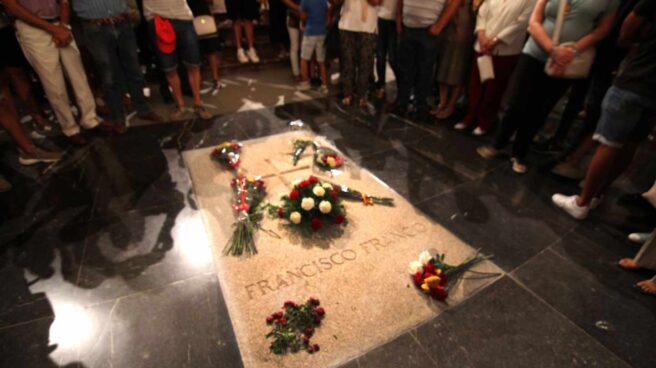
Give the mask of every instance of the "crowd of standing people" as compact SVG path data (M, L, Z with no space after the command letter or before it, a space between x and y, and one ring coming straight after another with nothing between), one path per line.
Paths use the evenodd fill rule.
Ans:
M584 180L580 195L555 194L552 201L574 218L583 219L601 203L605 191L630 165L639 143L649 135L656 122L656 0L271 0L270 9L288 35L291 70L299 90L310 90L313 76L320 81L318 92L328 95L332 87L329 71L339 64L340 100L344 106L367 107L371 98L387 101L389 75L394 75L396 95L386 111L401 116L411 114L421 121L453 121L455 130L479 136L493 135L492 143L476 150L486 160L510 155L510 168L519 175L528 172L530 150L563 153L552 173L568 178ZM71 0L12 0L1 0L0 37L5 52L1 64L0 120L21 149L21 163L57 161L62 155L35 147L18 121L10 85L23 103L38 130L48 128L28 82L29 69L35 72L64 135L75 145L86 145L85 131L96 130L121 134L126 131L126 95L141 120L163 121L148 105L141 59L144 53L157 61L157 72L176 106L169 118L180 121L191 110L201 119L211 118L200 97L202 57L206 57L215 87L220 88L218 73L220 40L209 0ZM267 0L225 0L225 7L232 22L237 60L241 63L260 63L254 43L254 24ZM553 108L566 95L570 99L555 134L536 145L536 140ZM102 119L98 117L96 99L86 75L90 67L101 83L108 114ZM187 108L183 93L183 83L190 88L193 106ZM655 264L653 260L640 263L622 261L626 268ZM593 151L593 158L586 171L581 168L584 157ZM582 128L572 132L576 115L583 116ZM280 42L280 33L271 28L271 41ZM644 285L653 293L656 289L653 279ZM653 257L654 250L641 252ZM77 112L70 106L74 98Z

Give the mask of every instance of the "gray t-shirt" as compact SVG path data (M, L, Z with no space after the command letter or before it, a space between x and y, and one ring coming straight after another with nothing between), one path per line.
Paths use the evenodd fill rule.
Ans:
M577 41L589 33L594 30L600 18L616 10L619 4L620 0L568 0L568 9L561 33L560 43L573 42ZM547 34L551 36L554 30L560 0L548 0L546 5L543 26ZM548 55L537 43L531 36L523 49L524 53L546 62Z
M411 28L419 28L428 27L437 22L438 19L442 12L446 2L446 0L404 0L402 13L404 26Z

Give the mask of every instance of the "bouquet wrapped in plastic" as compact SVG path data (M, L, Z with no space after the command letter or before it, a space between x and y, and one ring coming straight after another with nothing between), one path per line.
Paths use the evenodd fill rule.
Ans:
M232 180L231 185L235 197L234 202L232 207L236 214L236 222L233 224L234 230L233 234L224 248L224 254L240 256L245 252L251 254L256 254L257 250L255 245L254 236L255 230L259 229L259 224L263 216L263 208L262 203L266 195L266 191L264 181L258 178L246 178L239 172L237 177Z
M225 168L229 170L235 170L239 166L240 162L240 154L242 146L240 143L232 142L225 142L215 147L211 154L212 159L220 163Z

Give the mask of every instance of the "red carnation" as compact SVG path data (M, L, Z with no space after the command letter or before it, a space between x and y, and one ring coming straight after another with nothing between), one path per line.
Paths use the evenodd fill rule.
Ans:
M448 293L444 286L440 285L430 289L430 293L431 297L435 299L441 301L443 301L448 297Z
M287 324L287 319L284 317L283 316L280 320L280 324L283 326L286 326Z
M310 328L306 328L304 331L305 336L310 337L314 334L314 328L308 327Z
M319 218L313 218L311 221L311 228L315 231L317 231L321 229L323 225L323 224Z
M424 271L428 272L432 274L436 274L436 270L434 265L433 264L429 262L424 267Z
M301 181L298 186L301 188L305 188L305 187L309 186L310 182L307 180L303 180L305 181Z
M418 272L413 275L413 281L416 286L419 287L423 284L423 278L421 273L419 272Z
M317 306L320 305L320 300L314 297L310 297L308 300L308 302L309 304Z
M274 317L275 319L279 319L283 317L283 313L280 311L276 313L275 312Z
M283 218L283 210L280 206L277 210L277 213L279 218Z
M441 279L439 284L442 286L446 286L446 285L448 281L448 275L444 273L443 272L440 276L440 280Z
M307 335L303 335L302 337L302 341L304 345L308 345L309 343L309 337Z
M337 192L333 190L329 192L330 197L334 199L337 199L338 194L337 193Z
M283 308L290 307L296 307L296 303L292 301L288 301L290 300L284 302Z
M266 319L266 323L268 324L272 324L273 322L273 318L272 316L268 316Z
M338 225L343 223L345 219L344 215L340 214L339 214L335 216L334 220L335 224L339 224Z
M423 278L427 278L429 277L434 276L434 275L428 272L424 272L423 277Z
M316 318L315 316L314 323L317 327L318 326L321 324L321 318L317 316Z
M323 307L319 307L314 310L319 316L324 316L325 314L325 309Z
M292 200L296 200L300 194L298 190L292 190L289 195L289 198Z
M314 184L318 182L318 179L314 176L310 176L308 179L309 183Z
M308 346L307 348L307 352L311 354L315 353L314 352L314 350L313 346Z
M313 346L313 350L316 352L318 352L320 350L320 346L318 344L314 344Z

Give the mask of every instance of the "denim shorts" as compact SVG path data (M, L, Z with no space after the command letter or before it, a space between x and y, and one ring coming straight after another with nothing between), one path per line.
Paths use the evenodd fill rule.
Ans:
M627 90L612 86L608 91L603 101L601 116L594 134L594 139L599 142L607 146L621 148L625 144L631 142L640 142L650 133L656 122L656 102Z
M316 60L321 63L325 61L326 56L325 35L318 35L310 36L304 35L302 40L301 49L301 58L304 60L311 60L314 52L316 52Z
M201 64L201 58L199 49L198 40L192 20L182 20L170 19L173 28L176 36L176 47L173 53L167 54L160 51L156 44L156 38L154 20L148 22L152 42L158 56L161 70L165 72L176 70L178 65L178 60L180 60L187 66L199 67Z

